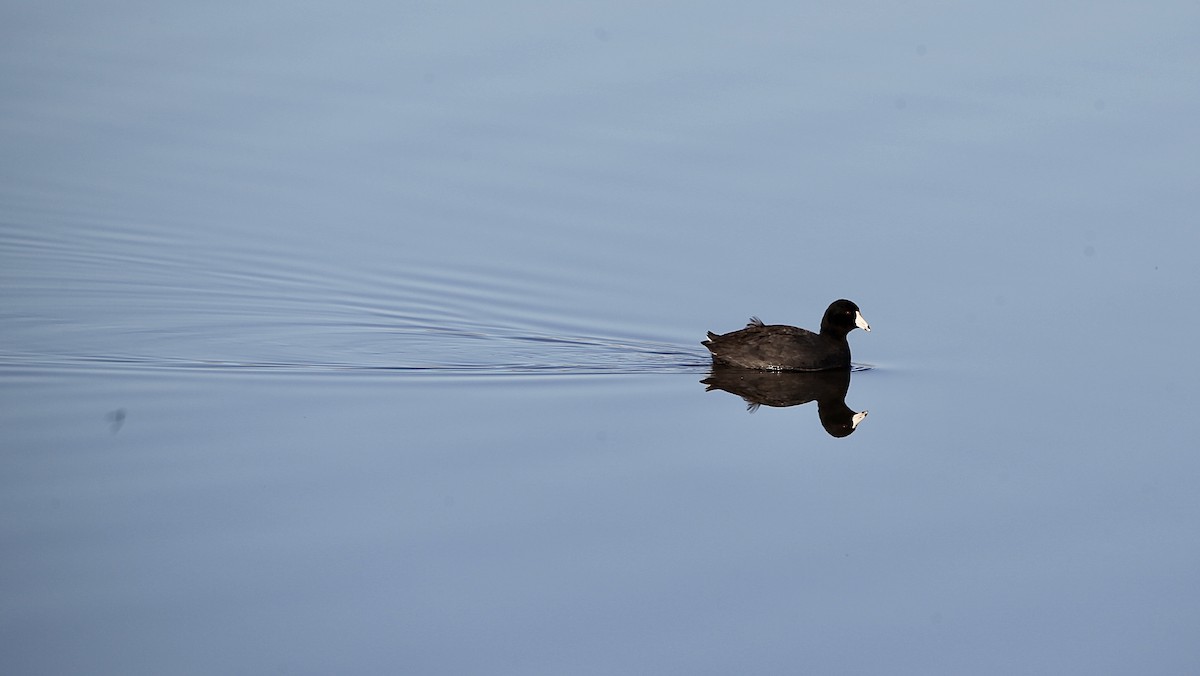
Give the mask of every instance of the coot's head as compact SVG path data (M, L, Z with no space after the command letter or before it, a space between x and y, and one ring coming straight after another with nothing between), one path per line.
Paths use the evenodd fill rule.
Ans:
M860 328L868 332L872 329L863 317L858 306L853 302L845 299L841 299L831 303L824 315L821 324L821 333L834 335L843 337L855 328Z

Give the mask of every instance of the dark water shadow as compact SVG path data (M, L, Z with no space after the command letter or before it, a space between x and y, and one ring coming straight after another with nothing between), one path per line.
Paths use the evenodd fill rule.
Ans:
M851 378L852 369L816 372L792 372L750 369L714 364L708 378L700 382L708 386L706 391L722 390L743 398L749 412L753 413L761 406L784 408L816 402L818 416L823 427L830 435L839 438L849 436L866 416L868 411L855 412L845 402Z

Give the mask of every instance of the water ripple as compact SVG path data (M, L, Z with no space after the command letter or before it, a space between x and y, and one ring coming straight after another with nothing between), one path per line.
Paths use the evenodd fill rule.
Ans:
M589 291L544 272L495 261L459 261L453 264L357 265L320 258L318 250L244 238L208 238L185 228L165 228L118 221L62 223L40 229L29 222L0 222L0 256L9 282L0 309L0 368L5 374L103 370L244 373L380 373L441 376L502 375L704 373L711 360L698 341L704 332L632 319L606 295L588 296Z

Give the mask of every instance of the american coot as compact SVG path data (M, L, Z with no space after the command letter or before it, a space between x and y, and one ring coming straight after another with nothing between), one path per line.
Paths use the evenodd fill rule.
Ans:
M783 325L765 325L756 317L752 317L746 328L722 335L708 332L708 340L701 342L711 351L714 362L747 368L801 371L816 371L834 369L848 369L852 361L846 335L855 328L871 331L856 304L842 298L830 304L823 317L819 334L800 328Z

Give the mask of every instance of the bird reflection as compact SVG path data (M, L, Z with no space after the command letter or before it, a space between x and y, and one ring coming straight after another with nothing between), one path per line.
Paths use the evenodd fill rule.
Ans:
M846 405L845 400L851 375L850 369L816 372L796 372L750 369L714 364L710 376L701 382L708 386L707 391L719 389L741 397L747 403L747 410L754 412L761 405L776 407L789 407L816 401L821 424L830 435L838 438L850 435L866 415L867 411L855 412Z

